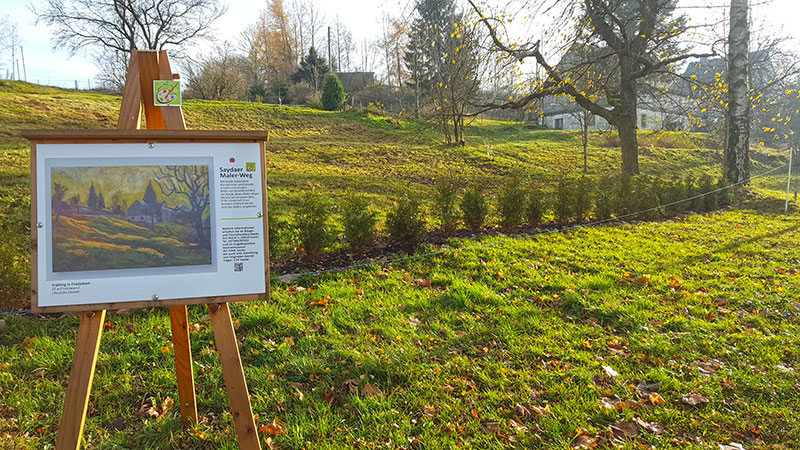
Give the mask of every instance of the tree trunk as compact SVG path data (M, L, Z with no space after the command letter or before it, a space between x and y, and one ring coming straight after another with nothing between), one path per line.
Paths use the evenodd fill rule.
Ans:
M724 156L724 174L727 180L732 183L749 183L750 171L749 148L750 116L749 83L749 41L748 0L732 0L730 18L728 78L727 143Z
M586 174L588 173L588 157L587 152L588 148L589 126L589 119L591 114L590 112L583 110L582 124L583 132L582 136L583 152L583 173Z
M637 130L637 91L636 80L633 80L631 74L633 73L635 63L629 58L620 58L620 95L619 104L615 107L618 111L618 116L615 124L617 128L621 143L622 161L622 171L624 175L634 175L639 174Z

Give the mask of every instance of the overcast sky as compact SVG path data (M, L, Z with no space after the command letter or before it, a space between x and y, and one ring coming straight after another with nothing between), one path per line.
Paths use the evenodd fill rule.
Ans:
M94 76L97 70L92 60L85 54L70 55L66 50L52 50L50 30L43 24L34 25L35 17L30 11L29 3L41 8L43 0L28 2L13 0L0 0L0 14L7 15L18 24L24 50L28 81L69 87L73 87L76 79L81 89L95 84ZM408 0L315 0L318 6L325 16L326 22L333 23L337 17L352 31L355 41L360 44L363 39L372 40L381 33L381 21L384 14L398 15L407 10ZM796 24L800 16L800 0L772 0L770 4L753 7L753 19L767 23L771 35L783 33L792 37L796 43L800 43L800 27ZM255 21L260 10L266 6L266 0L223 0L228 2L228 11L216 24L217 34L221 40L238 41L242 28ZM698 21L711 17L722 17L728 0L681 0L681 6L690 7L683 11ZM5 78L9 65L9 57L3 54L0 60L0 77ZM752 0L753 5L763 4L765 0ZM507 0L501 0L497 2L505 4Z

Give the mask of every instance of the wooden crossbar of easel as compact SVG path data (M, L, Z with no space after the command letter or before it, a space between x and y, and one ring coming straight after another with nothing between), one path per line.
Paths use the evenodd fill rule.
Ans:
M171 80L178 77L172 73L168 56L165 51L133 51L130 58L117 129L122 130L139 130L143 111L148 129L186 130L181 107L154 107L153 80ZM56 446L57 450L79 450L84 427L90 391L96 364L106 311L82 312L76 341L75 350ZM223 375L239 443L241 449L261 449L234 329L227 303L215 303L208 306L216 347L220 357ZM189 332L188 310L186 305L169 306L181 416L186 422L198 422Z

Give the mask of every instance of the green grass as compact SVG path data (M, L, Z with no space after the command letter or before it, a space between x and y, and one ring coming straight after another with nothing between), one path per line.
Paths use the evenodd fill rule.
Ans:
M273 284L270 301L233 304L247 380L259 426L277 419L284 431L272 438L279 448L569 448L575 437L610 437L610 426L636 418L665 426L661 435L642 430L621 448L712 448L735 441L751 448L800 448L800 422L798 416L800 377L800 283L797 214L782 214L782 171L753 183L758 197L748 198L736 209L660 222L637 222L513 240L497 237L449 240L451 247L485 246L426 258ZM520 124L479 121L469 130L467 147L445 147L423 125L352 112L338 113L243 103L186 102L188 128L269 128L270 213L286 217L309 185L336 201L350 189L365 193L381 208L407 187L430 199L436 177L455 171L463 181L481 181L496 192L507 174L522 172L552 184L563 171L582 168L579 137L575 133L525 130ZM177 399L167 310L157 309L123 315L108 313L84 436L89 448L237 448L207 312L202 306L190 308L200 424L184 432L175 410L156 420L133 415L143 403ZM44 448L54 444L78 322L76 317L5 316L0 339L0 448ZM27 253L28 159L25 143L13 132L0 150L0 224L22 256ZM647 147L640 160L644 172L657 175L718 173L719 151L705 149L704 135L672 138L688 148ZM0 88L0 112L26 94L43 102L55 95L66 97L51 104L59 112L39 126L25 115L0 116L0 129L61 126L60 118L84 101L118 106L118 99L86 93L45 90L15 83L10 89ZM590 149L590 167L595 175L618 168L618 149L603 147L605 135L595 134ZM754 174L784 162L777 150L755 148ZM658 384L655 404L636 390L642 382ZM689 393L707 394L709 403L690 407L681 399ZM103 127L103 121L87 115L82 127ZM381 396L363 395L365 384L378 386ZM599 400L624 407L606 411ZM602 365L619 373L611 378ZM418 252L439 250L427 245Z

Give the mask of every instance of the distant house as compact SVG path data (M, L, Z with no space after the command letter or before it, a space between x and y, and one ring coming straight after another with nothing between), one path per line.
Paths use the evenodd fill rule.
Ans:
M179 206L175 208L169 208L164 202L158 202L153 209L146 203L140 200L136 200L127 210L127 219L132 222L150 225L157 223L167 223L176 222L179 218L187 216L192 210L185 206Z
M677 81L673 78L655 79L651 80L662 92L656 95L650 94L648 89L640 89L637 108L637 125L640 130L687 129L693 128L686 119L687 111L697 110L696 101L706 94L703 90L691 87L697 84L712 85L716 79L725 80L726 60L718 58L701 58L688 64ZM589 71L603 74L606 80L618 76L614 57L603 54L603 49L590 46L573 45L555 68L574 79L580 79ZM552 96L544 99L542 110L545 125L549 128L563 130L580 130L583 110L572 98ZM770 82L775 76L775 71L767 51L758 51L750 53L751 75L751 87L756 93L777 88ZM588 122L590 129L608 130L613 127L601 117L590 114ZM709 110L701 113L694 111L695 116L703 116L703 123L710 123L720 119L725 113L721 110ZM604 99L598 102L601 106L609 107L609 103ZM595 61L588 64L581 61Z
M364 90L369 86L375 83L375 77L373 72L339 72L337 74L346 93L356 93Z

